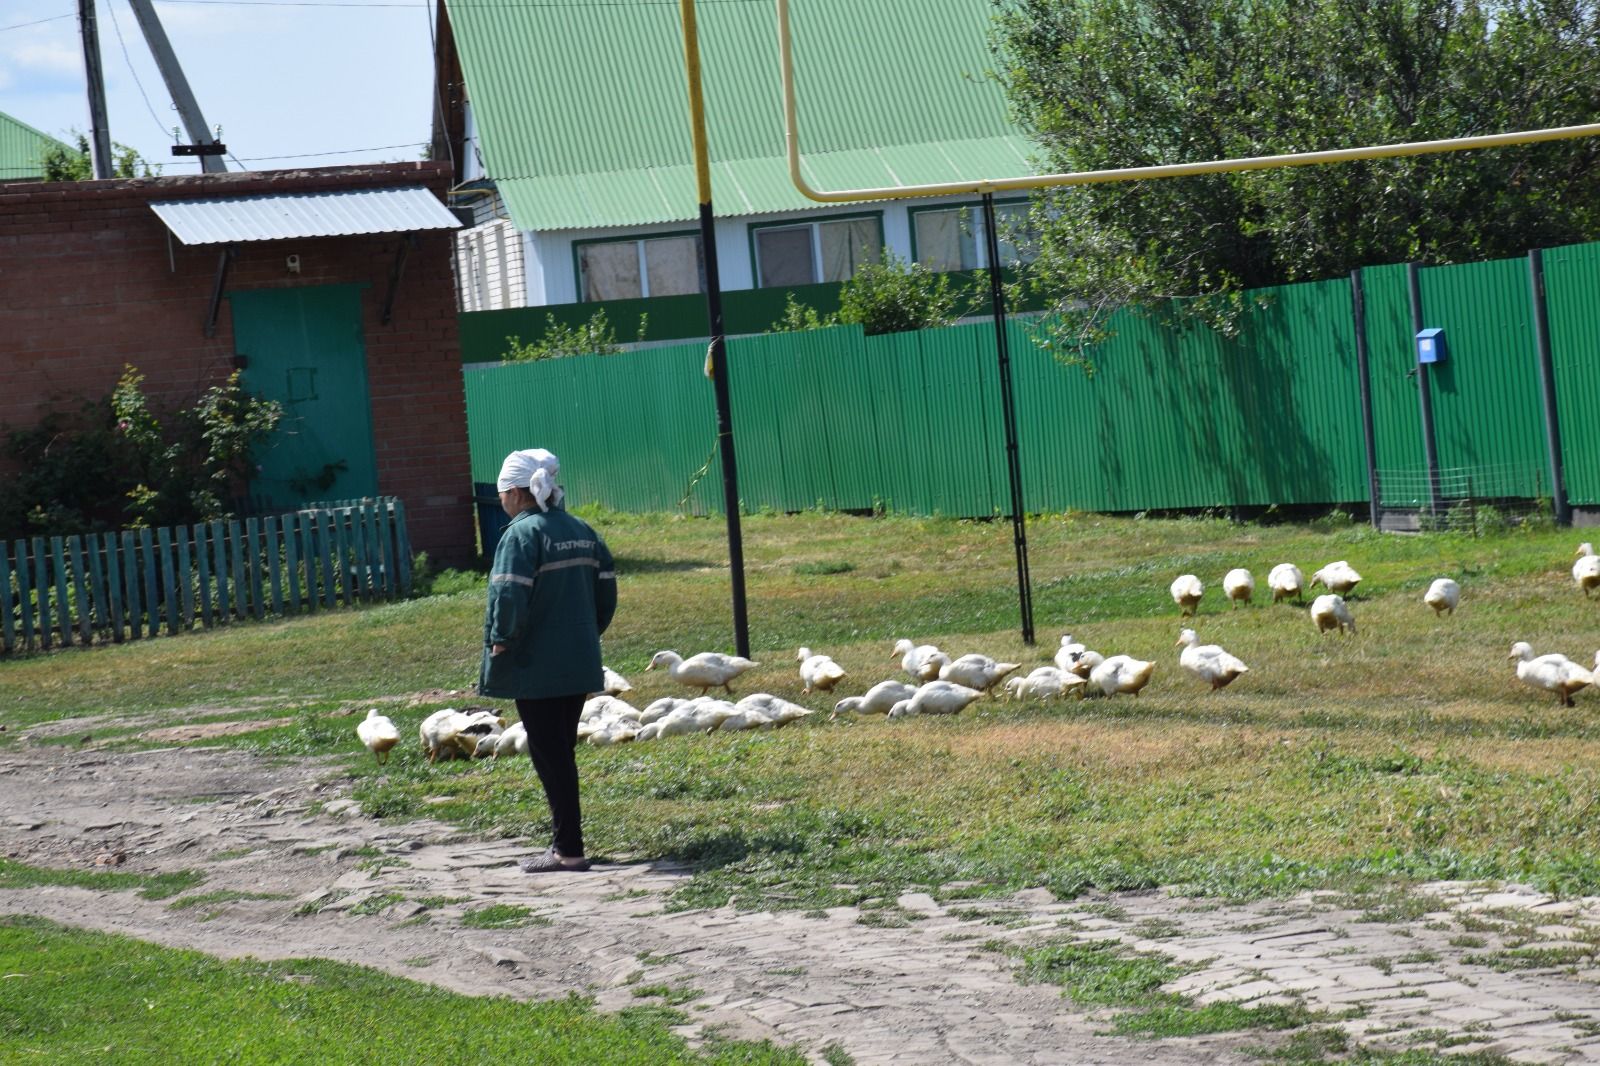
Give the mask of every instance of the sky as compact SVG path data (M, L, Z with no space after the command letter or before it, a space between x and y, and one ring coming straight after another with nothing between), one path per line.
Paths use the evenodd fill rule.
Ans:
M220 127L230 170L340 165L420 159L431 129L433 0L155 0L155 8L209 127ZM67 142L90 126L76 0L0 0L0 112ZM127 0L95 0L111 137L172 175L200 171L197 158L171 156L172 127L182 125Z

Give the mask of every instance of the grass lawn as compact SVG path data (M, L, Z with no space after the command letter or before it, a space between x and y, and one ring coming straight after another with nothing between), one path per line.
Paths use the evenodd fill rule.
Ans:
M637 1062L641 1063L798 1066L805 1058L764 1044L715 1043L694 1052L666 1028L683 1017L668 1007L647 1006L601 1016L582 998L533 1004L498 998L469 997L357 967L320 960L222 962L197 953L163 948L128 938L67 929L39 920L0 917L0 970L5 976L5 994L0 997L0 1059L11 1062L156 1064L214 1062L277 1064L373 1063L378 1066L505 1061L553 1063Z
M888 653L896 636L1041 665L1065 630L1100 650L1159 660L1155 680L1140 698L1025 707L985 699L956 719L810 721L773 733L717 734L579 751L591 854L687 859L700 871L678 903L810 907L884 899L915 885L952 897L1043 884L1060 893L1164 884L1234 896L1436 877L1508 877L1562 892L1600 892L1600 694L1580 693L1574 710L1518 684L1505 657L1514 639L1590 661L1600 640L1600 601L1586 601L1568 578L1574 532L1526 529L1487 535L1382 536L1352 524L1240 525L1219 521L1046 516L1029 524L1040 644L1025 648L1017 633L1010 523L809 514L746 519L752 641L763 666L737 684L829 710L833 696L800 697L794 654L801 643L833 655L850 671L840 696L899 673ZM542 793L526 762L426 765L408 741L380 771L354 738L355 718L328 713L348 702L429 689L465 689L476 679L482 583L457 580L460 591L399 604L88 651L67 651L0 662L9 745L31 724L86 713L139 716L128 743L157 711L161 726L215 718L278 719L280 724L215 741L283 755L345 752L366 809L389 818L423 812L493 835L540 838L547 832ZM637 706L673 690L670 681L642 670L655 650L731 650L721 520L594 514L618 558L622 604L607 643L607 661L634 681ZM1302 607L1269 604L1264 575L1275 562L1294 561L1306 572L1343 557L1366 577L1352 603L1360 634L1319 637ZM1178 619L1166 586L1180 572L1196 572L1209 587L1195 628L1252 666L1230 689L1214 694L1176 668ZM1220 577L1235 565L1256 573L1258 604L1231 612L1221 603ZM1454 616L1435 619L1420 595L1440 575L1461 581L1464 601ZM434 707L473 701L464 695L393 713L405 736ZM116 736L115 722L94 725L98 739Z

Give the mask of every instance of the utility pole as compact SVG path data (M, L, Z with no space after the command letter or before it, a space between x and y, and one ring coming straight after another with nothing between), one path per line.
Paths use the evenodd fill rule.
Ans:
M717 446L721 456L730 568L733 623L736 653L747 657L750 653L740 510L729 383L712 201L712 190L694 0L680 0L680 5L691 122L691 134L699 202L699 227L705 271L708 324L711 335L706 370L712 381L717 413Z
M150 0L128 0L193 146L199 146L197 151L174 154L195 154L199 156L203 171L207 173L224 173L227 169L220 153L225 150L208 127L197 102Z
M107 179L113 176L110 137L106 113L105 92L98 40L94 0L78 0L78 13L85 65L91 132L89 137L94 178Z

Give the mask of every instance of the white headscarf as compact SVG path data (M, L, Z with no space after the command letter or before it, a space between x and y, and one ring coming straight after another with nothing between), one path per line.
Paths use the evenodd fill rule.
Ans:
M518 487L529 489L541 511L548 511L550 502L560 502L563 494L555 480L560 468L559 460L553 453L541 448L513 451L505 458L497 480L497 489L502 492Z

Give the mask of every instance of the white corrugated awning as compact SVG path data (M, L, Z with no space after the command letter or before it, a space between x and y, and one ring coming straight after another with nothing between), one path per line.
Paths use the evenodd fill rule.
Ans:
M150 206L185 246L302 238L409 232L459 228L461 223L427 188L414 186L315 193L282 193L157 202Z

